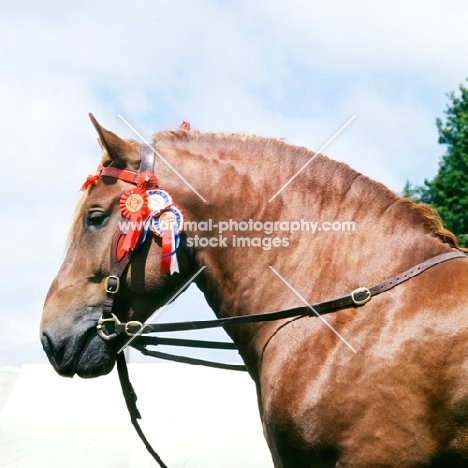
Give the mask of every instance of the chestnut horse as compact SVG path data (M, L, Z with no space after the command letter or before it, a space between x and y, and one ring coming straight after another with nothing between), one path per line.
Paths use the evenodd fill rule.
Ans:
M121 321L144 321L182 288L195 271L205 267L195 280L217 317L235 317L303 306L302 298L313 304L343 296L358 288L373 286L439 254L460 250L454 235L444 229L431 209L397 197L389 189L340 163L276 140L238 135L207 134L181 129L154 134L155 170L160 188L166 190L191 224L186 236L194 265L178 248L179 273L161 273L161 239L150 233L135 251L121 281L118 305L114 312ZM401 467L468 466L468 260L457 258L437 265L359 306L345 307L324 317L308 316L227 328L256 384L261 421L275 467ZM95 332L106 295L103 282L110 273L109 251L121 216L119 201L132 184L116 177L95 177L77 209L66 258L46 297L40 330L43 346L55 370L63 376L95 377L111 372L123 340L104 340ZM120 138L95 122L103 152L101 166L139 172L140 144ZM294 176L281 192L273 196Z

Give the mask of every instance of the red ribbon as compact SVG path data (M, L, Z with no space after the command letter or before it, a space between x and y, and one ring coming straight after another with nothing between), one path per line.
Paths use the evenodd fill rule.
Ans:
M126 236L125 235L121 235L118 240L117 245L117 249L116 247L117 253L117 259L119 263L128 251L124 250L123 245Z
M122 214L127 220L127 227L123 242L118 244L118 255L124 255L126 251L132 251L137 244L144 227L144 223L147 219L150 213L148 206L148 202L145 190L138 188L134 188L125 191L120 200L120 206Z
M169 255L172 251L172 247L173 243L172 241L173 231L171 230L163 230L162 243L161 273L168 272L166 273L171 273L171 256Z
M96 185L96 184L101 177L101 172L103 168L100 164L97 169L96 174L92 175L88 175L85 182L84 183L80 189L80 191L86 191L89 186L92 185Z
M89 186L92 185L96 185L97 181L99 180L101 176L100 174L95 174L97 175L88 175L88 176L86 180L80 189L80 191L86 191Z

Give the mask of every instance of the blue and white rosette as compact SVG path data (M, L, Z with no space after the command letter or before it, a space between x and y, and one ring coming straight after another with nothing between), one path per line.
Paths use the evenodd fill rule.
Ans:
M167 192L163 190L159 189L147 190L146 192L148 200L148 207L152 213L153 217L159 215L161 211L167 208L173 204L172 196Z
M145 222L143 229L137 244L135 248L139 247L146 239L148 230L151 229L151 225L153 218L159 216L161 212L171 206L173 202L171 195L167 191L159 189L146 190L147 199L147 203L150 213L148 217Z
M184 216L182 212L177 206L171 206L166 209L158 216L153 217L151 221L150 228L153 233L159 237L163 237L164 231L170 230L174 232L178 235L182 232L183 228L184 220Z
M179 269L176 252L180 242L180 238L179 234L183 231L184 217L182 212L177 206L170 206L159 214L151 219L150 228L154 234L162 238L162 271L168 271L172 274L179 271Z

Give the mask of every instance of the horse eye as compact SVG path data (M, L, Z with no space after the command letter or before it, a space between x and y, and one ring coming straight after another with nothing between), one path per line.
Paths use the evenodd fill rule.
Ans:
M88 227L98 227L96 228L102 227L103 224L107 217L103 212L99 211L89 212L87 219L87 223Z

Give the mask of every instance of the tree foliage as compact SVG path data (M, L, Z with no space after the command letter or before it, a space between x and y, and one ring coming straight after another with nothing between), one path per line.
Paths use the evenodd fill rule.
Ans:
M468 88L460 85L460 97L452 93L448 95L450 102L445 112L446 116L444 122L437 117L436 121L439 137L438 143L448 146L446 152L440 161L438 173L431 181L425 180L423 186L413 187L407 182L403 191L403 195L419 203L426 203L431 205L436 209L447 228L456 234L461 245L468 246Z

